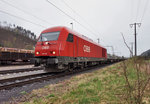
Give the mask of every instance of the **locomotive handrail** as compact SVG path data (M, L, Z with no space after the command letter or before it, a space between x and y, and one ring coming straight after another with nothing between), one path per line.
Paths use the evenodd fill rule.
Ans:
M61 44L60 42L59 49L59 57L60 55Z

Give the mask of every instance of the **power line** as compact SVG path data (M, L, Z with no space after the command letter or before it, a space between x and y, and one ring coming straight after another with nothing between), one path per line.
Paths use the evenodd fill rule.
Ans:
M33 17L43 22L50 24L53 24L45 20L34 15L29 12L26 11L11 4L3 0L0 1L2 2L20 11Z
M149 4L149 0L147 0L145 3L144 10L141 18L140 23L142 23L146 12ZM139 33L140 29L138 29L137 34Z
M141 24L143 20L148 6L149 4L149 0L147 0L144 7L144 13L143 11L142 17L140 22Z
M45 26L38 24L28 20L23 18L9 13L4 11L0 10L0 12L11 16L19 19L27 22L41 27L43 28L47 28Z
M133 12L134 8L133 10L134 5L134 1L133 0L129 0L131 1L131 23L133 19Z
M84 28L88 31L95 35L96 34L91 31L85 26L72 17L65 12L54 4L48 0L46 0L47 2L56 8L68 17L78 23L78 24Z
M73 13L74 11L74 14L78 15L87 25L88 23L88 26L95 30L85 19L72 8L63 0L62 1L66 6L72 10ZM100 34L98 31L97 32Z
M136 15L136 22L137 20L140 8L141 0L138 0L138 3Z

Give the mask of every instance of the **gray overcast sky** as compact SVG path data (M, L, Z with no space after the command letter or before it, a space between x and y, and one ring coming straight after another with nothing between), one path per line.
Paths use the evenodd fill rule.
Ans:
M137 38L138 44L138 54L140 54L144 51L150 49L149 45L150 37L150 28L149 30L150 24L150 7L149 0L48 0L79 22L81 23L79 24L71 19L57 9L45 0L0 0L0 10L14 15L25 19L31 21L35 23L43 26L43 27L32 24L0 12L0 21L6 21L9 23L18 25L30 30L35 33L38 37L40 33L40 32L45 29L50 27L57 26L66 26L70 28L71 28L70 22L74 22L73 23L74 30L92 39L92 40L97 42L97 38L100 38L100 44L104 46L113 46L115 51L115 54L123 56L129 56L129 52L123 41L121 34L121 32L123 33L127 43L131 46L130 43L135 41L134 40L134 33L133 28L130 28L129 24L137 22L142 22L142 24L140 28L138 26L138 36L137 34L138 40ZM5 3L6 2L18 8L19 8L19 10ZM107 48L109 53L112 53L111 48ZM74 12L69 8L71 7L75 12ZM41 18L40 19L40 20L36 18L35 17ZM83 26L79 25L82 24Z

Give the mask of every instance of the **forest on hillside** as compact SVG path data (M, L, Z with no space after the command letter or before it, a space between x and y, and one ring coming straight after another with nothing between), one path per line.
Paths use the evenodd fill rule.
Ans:
M31 31L24 28L20 26L17 26L14 24L7 23L6 21L2 21L4 22L0 22L0 47L18 48L29 49L34 49L34 45L36 44L37 38L36 40L36 35L32 32Z

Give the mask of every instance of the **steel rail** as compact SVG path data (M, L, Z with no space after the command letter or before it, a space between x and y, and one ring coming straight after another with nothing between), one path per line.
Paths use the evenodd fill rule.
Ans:
M50 73L45 73L47 72L43 73L40 73L28 75L26 75L15 77L3 79L0 80L1 85L3 83L12 82L17 80L21 80L28 79L41 76L49 74Z
M13 88L14 87L20 86L32 83L37 82L39 82L45 80L49 80L53 78L57 78L62 77L67 75L76 74L80 72L82 72L88 70L92 68L97 68L101 67L99 68L104 67L109 65L105 65L101 66L97 66L93 67L85 68L81 70L75 70L71 72L67 72L59 73L56 74L56 73L52 75L49 73L51 75L48 75L48 73L45 73L46 76L41 76L40 78L36 78L32 79L28 77L24 77L25 80L25 78L29 78L29 80L22 81L18 82L15 82L13 83L0 86L0 90ZM0 81L0 82L11 81L6 79L5 81ZM16 80L14 79L16 78L12 79L10 80L12 81ZM35 76L33 75L32 75L30 76ZM21 78L19 79L23 79L23 78Z

